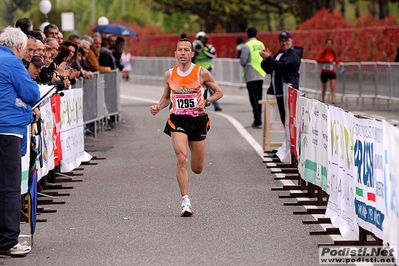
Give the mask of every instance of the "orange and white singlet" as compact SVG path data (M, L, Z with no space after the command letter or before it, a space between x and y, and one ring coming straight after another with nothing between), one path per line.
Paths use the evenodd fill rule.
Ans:
M205 87L201 86L200 79L200 73L201 67L193 63L187 71L183 72L176 66L169 70L170 74L169 84L170 88L170 96L171 104L170 113L177 115L194 116L198 116L206 113L204 108L198 108L199 104L204 98Z

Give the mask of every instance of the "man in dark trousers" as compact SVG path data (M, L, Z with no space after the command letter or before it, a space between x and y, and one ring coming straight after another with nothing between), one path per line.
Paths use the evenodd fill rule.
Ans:
M262 100L263 88L263 80L266 75L265 71L261 67L262 58L259 53L265 48L264 44L260 41L256 39L257 31L255 27L251 27L247 29L248 40L241 50L240 60L240 64L244 67L244 75L251 105L252 107L254 120L252 124L252 128L262 128L262 106L259 102L259 100Z
M40 100L40 95L38 84L30 77L21 60L24 56L27 43L27 36L19 28L7 27L0 35L0 57L2 61L0 68L0 96L2 100L0 102L0 216L0 254L15 255L22 255L31 252L31 247L26 243L18 243L18 239L20 232L21 185L22 172L21 167L21 156L25 155L27 148L27 126L33 122L37 122L40 117L40 112L37 108L33 110L31 106Z
M261 51L260 54L263 59L261 66L264 71L268 74L271 74L271 83L267 93L275 95L277 102L282 123L285 124L285 110L283 90L283 83L291 83L293 88L299 89L299 69L303 52L303 48L294 46L292 44L292 37L288 32L284 31L280 33L278 40L279 40L280 50L272 57L268 48Z

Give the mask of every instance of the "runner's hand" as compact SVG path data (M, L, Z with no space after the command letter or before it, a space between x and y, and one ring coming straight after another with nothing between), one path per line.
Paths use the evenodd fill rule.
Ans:
M150 111L152 115L156 115L160 110L158 105L153 105L150 107Z

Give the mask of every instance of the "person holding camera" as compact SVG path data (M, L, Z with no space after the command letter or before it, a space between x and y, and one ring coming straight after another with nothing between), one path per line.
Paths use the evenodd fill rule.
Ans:
M212 73L213 65L211 61L212 61L212 59L216 58L216 51L215 47L211 44L207 44L208 38L208 37L206 33L202 31L201 31L196 34L196 39L193 43L193 45L195 53L194 57L192 58L192 62L206 69L210 72ZM217 111L222 111L217 100L213 102L214 110ZM211 97L214 93L213 90L208 87L207 90Z

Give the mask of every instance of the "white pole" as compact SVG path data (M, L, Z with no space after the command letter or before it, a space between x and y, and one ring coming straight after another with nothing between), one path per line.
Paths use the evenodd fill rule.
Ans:
M91 19L92 25L96 20L95 18L96 16L95 12L96 14L95 6L96 0L91 0L91 10L92 8L91 13Z
M123 15L126 11L126 0L122 0L122 13Z

